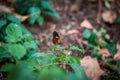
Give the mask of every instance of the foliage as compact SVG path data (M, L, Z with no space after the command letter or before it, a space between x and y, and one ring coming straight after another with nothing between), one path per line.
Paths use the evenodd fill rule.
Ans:
M4 13L0 12L0 30L4 27L8 25L10 22L14 22L15 23L20 24L20 20L13 15L12 14L8 14L3 12Z
M88 40L89 46L90 44L93 49L98 46L101 48L107 48L112 56L114 56L117 50L116 45L112 40L106 38L106 31L102 28L98 31L93 31L93 32L87 29L85 29L83 33L83 37L87 40ZM88 35L89 33L89 37Z
M46 53L37 52L38 48L38 41L34 39L31 33L26 29L24 25L21 24L20 19L16 18L13 14L3 13L1 11L0 16L0 71L1 75L4 71L6 74L6 76L3 76L6 78L7 76L7 80L51 80L62 80L60 79L67 80L79 80L81 79L88 80L85 74L83 69L80 65L80 59L72 55L67 55L66 51L65 53L61 46L57 45L50 48L51 52L44 52ZM29 15L29 23L32 24L36 23L36 22L40 25L42 25L44 22L44 16L42 15L48 15L53 16L59 19L60 19L60 17L58 13L52 8L50 2L49 2L46 0L15 0L14 5L15 3L15 11L23 15ZM84 53L84 50L78 49L80 48L76 46L72 46L67 50L76 50L80 52L80 53ZM64 65L69 66L72 70L69 72L67 72L62 66ZM60 55L56 55L56 49L60 51Z
M110 68L111 66L112 65L116 65L114 66L119 67L120 64L118 59L118 61L113 60L114 55L116 54L117 50L116 44L111 40L107 38L106 37L106 33L105 29L102 28L98 31L91 31L87 29L86 28L83 32L83 38L85 38L88 42L88 49L91 49L92 51L92 56L94 57L98 57L96 58L103 60ZM100 49L104 48L108 50L112 58L112 61L111 59L110 61L111 58L108 57L108 58L101 55L100 52L99 48L102 48ZM119 71L119 68L117 68L115 69ZM111 63L114 61L116 64Z
M65 80L69 79L70 80L78 80L82 79L87 80L87 78L81 66L80 65L80 61L77 57L70 55L69 56L63 51L61 46L54 46L51 48L52 52L40 53L42 52L37 52L37 48L38 49L36 40L34 40L32 36L28 30L21 24L16 23L12 22L7 22L7 24L1 28L0 37L1 37L0 41L1 45L0 50L0 62L1 66L0 68L0 72L6 72L7 74L7 80L27 80L25 79L32 80L54 80L52 79L61 80L61 79ZM71 72L68 72L62 68L59 67L59 65L63 65L64 64L69 66L73 69L72 70ZM70 50L74 50L83 51L77 47L74 46L70 48ZM60 55L57 56L55 52L56 49L61 50ZM4 64L1 64L2 63Z
M44 16L42 15L47 15L57 17L55 18L60 19L60 15L52 8L50 2L46 0L16 0L15 3L16 5L15 10L16 12L21 14L24 15L29 15L29 22L30 24L34 24L36 22L40 25L42 25L44 22Z
M81 49L77 46L71 46L70 45L69 50L75 50L80 52L84 54L86 52L82 49Z

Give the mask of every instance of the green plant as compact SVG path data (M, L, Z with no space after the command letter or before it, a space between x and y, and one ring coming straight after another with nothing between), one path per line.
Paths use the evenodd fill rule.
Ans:
M24 25L21 24L20 19L16 18L14 15L2 12L0 14L0 72L1 74L5 72L7 76L3 76L5 79L10 80L54 80L62 80L60 79L67 80L78 80L82 79L83 80L87 80L87 78L82 67L80 65L80 60L76 57L71 55L67 55L66 52L64 52L61 46L55 46L50 49L53 51L42 53L37 51L38 49L38 45L37 47L38 42L36 39L35 41L31 33L26 29ZM49 2L45 0L25 0L27 1L20 0L16 0L15 4L16 8L16 12L21 13L19 14L25 15L29 14L29 20L30 24L34 24L37 21L39 25L42 25L44 21L43 13L44 14L46 14L57 17L59 19L60 17L56 11L51 7ZM65 69L61 68L60 69L60 65L65 65L63 64L72 68L72 71L67 72ZM75 46L71 46L68 50L76 50L82 53L84 53L84 51ZM56 50L56 48L60 50L60 55L56 55L55 48Z
M111 40L106 38L106 33L105 29L102 28L98 31L91 31L87 29L84 30L83 34L83 38L84 38L88 41L89 45L88 43L89 47L91 47L93 49L99 46L101 48L107 48L112 56L114 56L117 51L116 44ZM89 35L88 36L88 34L89 34Z
M82 67L80 65L80 61L77 57L70 55L66 55L65 51L64 53L61 46L56 47L52 47L53 49L52 53L50 52L43 53L37 52L38 47L37 46L37 41L33 39L33 38L29 31L21 24L13 23L9 23L8 25L1 28L0 37L1 37L0 44L1 42L0 53L0 63L1 67L0 68L0 72L6 72L7 76L7 80L27 80L25 79L32 80L52 80L54 79L59 80L63 79L64 80L68 79L71 80L81 80L79 79L87 80L87 78ZM68 72L62 68L59 67L59 65L63 65L64 64L69 65L73 70L69 72ZM57 48L61 50L60 55L57 56L55 51L53 51ZM73 46L75 47L69 49L74 50L83 51L77 47ZM2 63L4 64L1 64Z
M16 12L21 14L24 15L29 15L29 22L30 24L34 24L36 22L40 25L42 25L44 23L44 19L43 15L48 15L56 17L58 19L60 19L60 17L58 13L52 8L50 2L46 0L16 0L15 3L16 6L15 9Z
M87 29L86 28L83 32L83 38L85 38L88 42L88 46L87 44L88 48L88 49L92 50L92 54L90 54L94 57L96 57L101 60L105 62L107 66L112 67L113 64L116 68L113 70L117 70L119 73L119 68L117 68L120 64L119 65L119 60L114 60L113 58L117 51L117 48L115 43L110 39L106 38L106 30L102 28L100 30L96 31L91 31ZM111 56L112 57L108 57L108 58L101 55L99 49L100 47L101 49L104 48L108 50Z

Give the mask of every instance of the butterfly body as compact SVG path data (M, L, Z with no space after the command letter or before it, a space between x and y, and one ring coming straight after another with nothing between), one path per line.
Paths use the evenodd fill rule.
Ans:
M56 31L53 32L53 37L52 42L57 45L60 44L61 44L61 42L60 37Z

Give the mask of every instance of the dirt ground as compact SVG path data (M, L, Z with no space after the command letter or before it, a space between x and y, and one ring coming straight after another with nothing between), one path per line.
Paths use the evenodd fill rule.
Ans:
M80 47L80 48L84 48L84 45L81 43L82 39L82 33L84 29L83 27L82 29L80 25L83 20L86 19L90 22L95 29L100 29L102 27L106 29L108 34L110 35L111 39L115 41L116 43L120 43L120 36L119 38L120 32L120 23L107 24L101 20L101 16L98 14L101 14L101 12L107 9L105 6L103 1L101 0L100 1L99 3L99 0L65 0L52 0L52 5L55 10L60 14L61 18L62 19L58 20L51 18L46 18L46 21L43 26L33 25L35 26L27 25L26 25L29 30L31 31L35 38L41 41L41 44L39 46L41 51L46 51L50 48L49 47L53 45L52 40L52 33L54 30L57 31L60 36L62 42L62 46L65 48L66 48L71 45L76 45ZM111 0L111 6L112 6L111 10L113 10L117 12L117 14L120 14L120 1L118 0ZM72 9L72 8L75 4L76 5L75 8ZM101 3L101 7L100 5ZM99 22L100 20L100 24Z

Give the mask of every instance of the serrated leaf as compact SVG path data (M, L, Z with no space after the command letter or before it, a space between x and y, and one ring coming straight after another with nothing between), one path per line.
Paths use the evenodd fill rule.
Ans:
M31 7L28 9L28 13L30 14L29 22L30 24L34 24L37 19L37 17L38 19L41 12L40 8L38 7Z
M39 16L37 19L37 22L40 26L43 25L44 21L44 17L43 16Z
M69 50L75 50L80 52L84 54L86 52L82 49L81 49L77 46L71 46L70 45Z
M0 71L8 72L12 70L14 68L15 64L9 63L7 63L3 65L0 69Z
M22 35L22 31L19 25L18 25L14 23L10 23L7 27L5 31L6 31L7 37L7 41L10 42L15 42L19 40Z
M83 38L88 39L89 39L91 35L91 31L87 29L85 29L82 34L83 36Z
M7 46L6 48L9 53L14 57L18 59L20 59L26 54L26 50L25 47L20 44L3 44Z
M6 20L0 20L0 30L5 24L6 26L7 22Z
M71 64L71 66L77 76L77 78L78 76L80 80L88 80L88 79L84 71L84 69L78 64L75 63Z
M7 15L7 19L12 22L19 24L20 23L20 19L17 18L13 15Z

